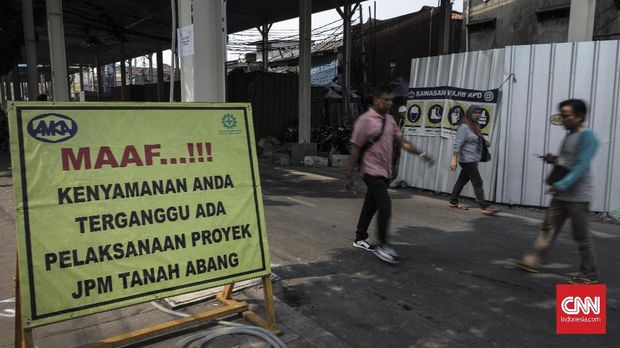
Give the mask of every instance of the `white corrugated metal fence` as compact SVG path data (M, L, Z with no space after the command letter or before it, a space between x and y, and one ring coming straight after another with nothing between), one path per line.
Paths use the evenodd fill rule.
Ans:
M591 167L595 185L595 198L592 203L592 210L605 212L620 208L620 146L615 139L620 127L617 116L620 97L619 75L620 67L620 41L600 41L596 42L567 43L521 46L416 59L412 61L410 87L425 87L446 86L483 90L496 88L513 72L517 82L510 80L502 87L491 138L493 158L490 162L479 164L487 199L497 202L533 206L547 206L550 196L545 194L544 179L550 167L533 155L550 152L556 153L565 132L562 126L553 126L549 120L550 115L557 113L557 104L564 99L577 98L586 100L589 105L588 124L600 138L601 145ZM421 160L406 154L401 159L399 175L408 185L441 192L450 192L459 173L449 171L453 140L434 136L407 136L409 140L438 159L436 166L429 169ZM467 185L463 195L473 196L471 185Z

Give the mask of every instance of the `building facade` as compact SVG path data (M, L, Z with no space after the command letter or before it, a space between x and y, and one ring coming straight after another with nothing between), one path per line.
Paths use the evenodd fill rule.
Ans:
M465 50L472 51L499 48L511 45L538 44L564 42L568 41L568 32L571 4L571 0L464 0L465 30ZM620 39L620 0L596 0L593 35L592 40Z

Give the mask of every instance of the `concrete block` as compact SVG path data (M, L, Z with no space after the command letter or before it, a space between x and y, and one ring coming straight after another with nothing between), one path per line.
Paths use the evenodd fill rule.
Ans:
M328 159L327 157L313 156L305 156L304 159L304 166L309 167L327 167L328 165Z
M317 153L317 145L312 143L310 144L303 144L293 143L291 145L291 149L292 161L296 162L300 162L304 161L304 156L315 156Z
M331 156L330 154L330 159L331 167L346 167L348 161L349 155L336 154L332 154Z

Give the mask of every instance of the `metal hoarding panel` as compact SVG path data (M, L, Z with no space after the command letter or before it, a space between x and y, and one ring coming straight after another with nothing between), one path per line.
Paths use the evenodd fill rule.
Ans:
M432 87L446 85L457 87L483 90L496 88L513 72L516 82L510 80L503 85L491 139L493 159L479 166L487 199L503 203L533 206L547 206L550 200L544 181L550 169L533 154L558 151L565 133L563 127L550 124L550 116L556 113L559 101L571 98L585 99L589 106L587 125L598 135L601 142L598 152L591 165L595 188L591 209L595 211L610 211L620 208L620 180L612 180L620 174L620 147L616 138L620 131L620 123L617 116L620 97L620 62L618 58L620 51L619 41L600 41L596 42L563 43L508 47L499 49L413 59L411 70L410 87ZM425 189L449 193L459 172L450 172L448 166L451 153L452 140L439 137L406 136L415 145L436 157L438 165L431 169L414 156L406 155L402 157L399 175L409 185ZM465 196L474 196L469 184L463 192Z

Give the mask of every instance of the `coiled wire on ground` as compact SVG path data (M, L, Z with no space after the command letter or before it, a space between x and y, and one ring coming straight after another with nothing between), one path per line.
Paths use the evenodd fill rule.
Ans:
M224 321L216 321L218 325L227 326L223 328L214 328L198 332L182 339L176 343L176 348L188 348L192 344L202 348L203 347L207 347L207 343L219 337L227 335L242 334L258 337L268 343L273 347L278 348L287 348L287 346L281 339L271 332L259 327ZM165 307L154 301L150 304L155 308L165 313L179 317L189 317L190 315L185 313L176 311Z

